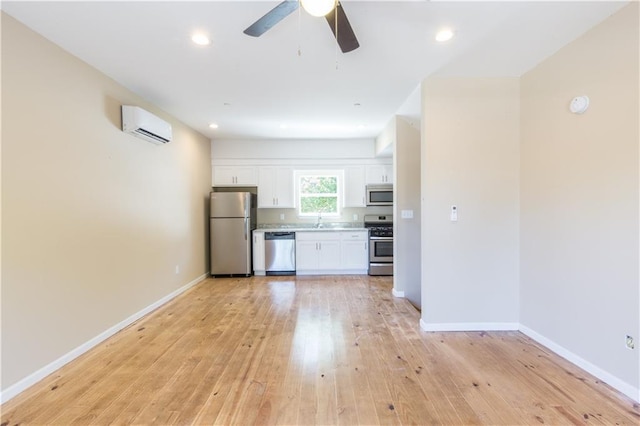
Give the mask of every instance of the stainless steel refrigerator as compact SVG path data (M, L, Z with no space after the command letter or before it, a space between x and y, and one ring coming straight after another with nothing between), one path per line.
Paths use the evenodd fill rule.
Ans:
M256 217L257 195L247 192L210 192L210 239L211 275L241 275L250 276L252 272L252 230L256 228Z

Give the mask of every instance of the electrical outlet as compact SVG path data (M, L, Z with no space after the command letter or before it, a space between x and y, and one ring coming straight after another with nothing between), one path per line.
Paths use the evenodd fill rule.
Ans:
M284 221L285 220L285 216L284 213L281 213L279 217L281 221Z
M635 349L635 344L634 339L632 336L628 335L626 335L625 343L627 348L631 350Z
M179 265L176 265L175 268L175 274L179 274L180 273L180 269Z
M358 219L358 214L356 213L354 213L352 217L353 217L353 221L357 221Z

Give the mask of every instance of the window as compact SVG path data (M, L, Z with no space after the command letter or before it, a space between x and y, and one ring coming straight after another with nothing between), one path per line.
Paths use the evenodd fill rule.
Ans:
M340 212L340 202L342 171L295 171L298 200L298 212L299 216L312 217L320 216L324 217L339 216Z

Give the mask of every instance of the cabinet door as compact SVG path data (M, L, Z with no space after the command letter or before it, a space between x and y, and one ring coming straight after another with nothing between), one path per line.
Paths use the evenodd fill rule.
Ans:
M386 181L386 183L394 183L394 174L393 165L386 165L383 167L383 171Z
M260 167L258 171L258 208L295 208L295 201L293 185L293 168L289 167Z
M308 240L300 241L296 240L296 270L302 271L307 270L316 270L318 267L318 242Z
M342 246L342 269L351 270L368 270L368 248L367 241L343 241Z
M253 185L256 185L256 171L254 166L214 166L213 173L213 186Z
M215 166L213 172L213 186L219 185L217 186L224 185L233 185L235 176L233 168L229 167L221 166Z
M275 169L270 167L260 167L258 171L258 208L276 208L275 189Z
M235 169L236 185L257 185L256 172L256 168L252 166L248 166L246 167L236 167Z
M393 169L392 165L372 165L366 167L366 184L374 184L393 183Z
M295 208L295 199L293 179L293 168L289 167L280 167L275 170L275 195L277 208Z
M265 253L264 236L264 232L260 231L253 231L253 264L254 274L259 275L264 275L265 271Z
M339 270L341 267L341 246L340 242L336 240L330 241L319 241L319 250L318 269L323 270Z
M346 167L345 170L344 197L344 207L366 207L365 192L365 170L364 166L354 166L352 167Z
M350 232L341 232L342 250L342 270L357 270L363 273L368 270L368 231L354 231Z

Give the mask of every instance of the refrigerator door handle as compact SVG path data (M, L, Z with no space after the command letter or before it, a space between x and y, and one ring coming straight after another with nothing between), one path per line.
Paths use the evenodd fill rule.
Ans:
M244 239L247 240L248 236L248 219L246 216L244 219Z

